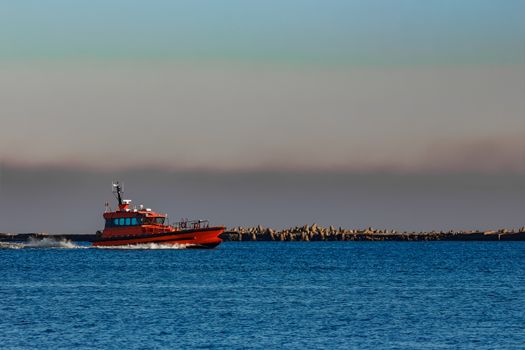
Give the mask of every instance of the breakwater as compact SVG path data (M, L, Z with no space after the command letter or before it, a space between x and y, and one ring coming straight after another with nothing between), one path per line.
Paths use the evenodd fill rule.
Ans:
M293 227L281 230L261 226L251 227L234 227L226 230L220 237L225 241L235 242L240 241L358 241L525 241L525 227L518 229L502 229L486 231L457 231L401 232L393 230L380 230L371 228L361 229L349 229L331 226L323 227L316 224ZM0 233L0 241L9 242L22 242L31 239L42 239L51 237L55 239L79 242L94 242L96 234L61 234L39 233Z
M449 241L525 241L525 227L518 229L502 229L491 231L451 231L411 232L400 232L393 230L377 230L372 228L362 229L353 229L337 228L332 226L328 227L324 227L314 224L310 225L298 226L282 230L277 230L261 226L253 227L236 227L228 230L221 235L221 238L226 241L439 241L437 240Z

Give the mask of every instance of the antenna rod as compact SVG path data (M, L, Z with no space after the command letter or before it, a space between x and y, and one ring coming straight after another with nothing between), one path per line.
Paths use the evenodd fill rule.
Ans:
M114 191L116 194L118 201L120 207L121 205L122 207L123 203L121 195L121 191L122 191L120 183L118 181L113 184L114 188Z

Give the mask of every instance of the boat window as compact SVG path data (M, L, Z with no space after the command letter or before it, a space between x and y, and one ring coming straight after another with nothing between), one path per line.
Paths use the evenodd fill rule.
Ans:
M131 218L120 218L106 219L106 223L105 225L106 227L127 226L134 226L141 225L143 222L146 223L152 224L157 223L162 223L156 219L162 219L160 218L148 218L148 219L140 217L133 217Z
M164 224L165 220L165 218L161 217L145 217L142 219L144 224Z

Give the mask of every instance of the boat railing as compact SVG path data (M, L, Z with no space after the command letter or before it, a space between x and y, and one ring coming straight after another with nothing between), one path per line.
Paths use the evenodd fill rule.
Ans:
M181 221L173 223L171 226L177 229L193 229L208 228L209 226L209 221L207 220L181 220Z

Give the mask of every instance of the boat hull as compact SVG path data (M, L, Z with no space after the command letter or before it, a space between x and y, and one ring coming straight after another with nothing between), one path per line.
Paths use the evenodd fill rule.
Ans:
M120 246L146 244L152 243L161 244L167 244L188 245L188 248L195 248L210 249L219 245L223 240L218 236L226 229L223 227L210 227L208 228L190 229L171 232L168 232L134 235L106 236L102 236L93 242L93 246L103 247Z

